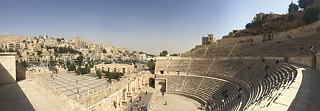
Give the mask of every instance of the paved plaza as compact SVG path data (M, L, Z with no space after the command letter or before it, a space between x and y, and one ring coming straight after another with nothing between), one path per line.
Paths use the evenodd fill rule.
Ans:
M153 111L201 111L201 110L196 108L200 107L200 103L194 100L183 96L172 94L167 94L164 96L159 95L155 101L154 106L152 107L154 107ZM165 102L167 102L167 105L165 105Z
M75 75L74 73L70 73L64 72L65 73L55 74L53 76L50 74L38 74L33 77L36 78L41 81L53 88L57 91L60 92L68 97L72 99L76 99L77 95L78 94L82 96L88 95L89 93L98 89L104 88L110 85L106 78L97 79L94 74L88 75Z

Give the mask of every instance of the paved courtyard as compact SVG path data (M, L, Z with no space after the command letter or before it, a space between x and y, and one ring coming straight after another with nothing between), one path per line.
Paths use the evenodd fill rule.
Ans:
M202 111L199 109L197 109L200 105L201 104L194 100L183 96L172 94L166 94L165 96L161 96L159 95L155 101L153 111ZM165 101L167 101L167 105L165 105Z
M73 73L63 72L65 73L55 74L53 76L50 74L40 74L34 75L34 78L36 78L41 81L53 88L57 91L60 92L68 97L72 99L76 99L78 94L82 96L88 95L90 92L103 88L107 87L109 84L109 83L106 78L97 79L97 77L95 77L95 74L87 75L76 75Z

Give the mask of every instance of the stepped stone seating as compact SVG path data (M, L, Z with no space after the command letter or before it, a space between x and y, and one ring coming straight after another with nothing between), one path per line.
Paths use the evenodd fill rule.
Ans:
M164 59L162 60L158 60L156 61L157 69L160 70L166 70L167 68L167 66L169 62L169 60Z
M238 98L238 93L237 89L239 89L234 85L229 83L229 82L217 79L200 76L188 76L166 75L160 75L157 77L166 78L167 78L167 82L168 86L167 91L169 93L180 93L190 95L197 97L205 102L207 106L207 110L237 110L239 106L241 99ZM226 97L222 94L225 90L226 91L227 97Z
M168 86L168 90L173 91L182 91L183 84L185 80L186 77L182 76L173 76L168 78L167 76L168 80L168 83L167 81Z
M186 60L182 62L184 62L184 67L190 67L186 69L188 74L187 76L168 75L160 75L168 77L168 92L173 92L187 94L192 95L199 98L205 102L207 110L238 110L242 109L247 110L253 109L261 107L265 107L275 98L280 94L279 89L288 87L294 80L297 72L295 68L289 64L283 63L276 63L275 60L267 60L263 62L259 59L255 60L207 60L191 60L191 63ZM238 99L239 94L238 87L229 83L225 81L213 79L209 77L219 78L228 80L232 80L233 83L239 84L248 95L247 99ZM220 93L228 89L228 97L227 99ZM176 64L180 64L181 60L173 63ZM237 78L240 81L235 81L231 78ZM178 65L173 66L178 68ZM181 69L180 65L178 69Z
M181 60L179 63L179 69L180 73L186 72L184 73L188 72L188 68L190 61L191 60Z
M206 75L206 72L209 70L210 66L211 62L212 64L212 60L195 60L191 61L191 62L188 74L197 75Z
M284 64L276 65L266 71L262 71L266 69L261 68L265 65L265 62L264 64L258 63L253 66L254 70L248 70L248 72L243 75L241 75L242 77L242 81L246 82L246 83L250 84L250 90L249 88L250 95L249 99L247 103L246 107L248 107L252 104L258 104L262 101L268 97L272 97L281 87L285 87L289 85L288 83L289 81L293 81L295 77L292 76L296 75L293 73L296 73L295 69L291 67L287 67L287 64ZM259 68L260 66L260 70L258 70ZM256 105L252 105L253 107Z
M187 77L185 81L183 82L185 82L183 88L183 92L188 93L194 94L194 93L198 90L194 88L198 88L198 87L203 79L204 78L198 77Z
M168 66L167 71L168 69L168 73L185 74L187 72L188 68L188 67L190 60L169 60Z
M250 61L236 60L238 61L232 60L216 60L212 65L209 71L208 72L207 76L213 77L217 77L218 76L223 77L225 74L228 77L232 77L237 74L241 72L242 70L246 70L250 65L251 64L257 61Z

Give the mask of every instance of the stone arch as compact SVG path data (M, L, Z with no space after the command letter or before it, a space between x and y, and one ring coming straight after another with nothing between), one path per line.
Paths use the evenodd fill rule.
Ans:
M126 73L126 69L124 68L122 68L122 73Z
M149 87L151 87L155 88L155 79L153 78L149 78Z
M163 82L159 82L158 84L160 87L160 92L163 92L161 93L166 92L166 81L161 81Z

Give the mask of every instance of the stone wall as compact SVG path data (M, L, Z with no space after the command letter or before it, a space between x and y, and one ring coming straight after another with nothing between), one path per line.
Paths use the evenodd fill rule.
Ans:
M254 36L246 36L231 38L226 38L220 39L220 45L224 45L238 43L246 43L244 42L252 43L250 42L255 43L261 43L263 40L263 35L258 35Z
M16 77L17 81L26 79L26 69L23 65L22 67L22 64L17 62L16 65Z
M319 71L320 69L320 53L318 53L316 57L316 67Z
M311 55L309 56L292 57L288 57L288 62L293 63L304 65L311 67L312 67L312 56Z
M101 70L108 71L108 68L110 72L114 72L112 71L116 70L116 72L123 72L123 70L125 70L124 73L132 73L134 70L134 65L132 64L133 65L125 64L119 64L114 63L110 64L99 64L94 66L94 68L90 68L92 69L90 70L95 72L95 69L99 69Z
M16 57L15 59L16 53L0 53L0 83L12 83L16 82Z

